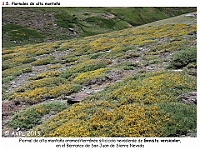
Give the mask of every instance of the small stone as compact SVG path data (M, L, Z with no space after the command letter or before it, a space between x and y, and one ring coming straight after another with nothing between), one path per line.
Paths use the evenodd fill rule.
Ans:
M74 32L74 29L72 28L68 28L69 31Z
M87 87L84 87L80 90L84 91L86 88Z
M36 75L31 73L30 72L29 77L32 77Z
M94 91L87 91L86 94L90 95L94 94Z
M100 89L98 90L94 90L93 93L97 93L103 90L104 89Z
M64 99L70 100L74 100L74 98L70 96L65 96Z
M16 85L11 86L14 88L15 88L18 86Z

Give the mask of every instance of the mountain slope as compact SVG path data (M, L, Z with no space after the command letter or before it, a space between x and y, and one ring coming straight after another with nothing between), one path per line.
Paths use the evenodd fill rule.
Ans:
M136 27L83 38L30 45L12 47L3 49L3 100L3 111L6 112L3 117L4 129L14 130L19 127L22 130L30 130L39 131L41 136L65 136L69 137L84 136L131 136L138 137L143 136L148 137L161 136L178 136L192 134L196 132L196 104L187 105L178 97L182 94L196 91L196 46L197 40L196 33L196 15L188 16L184 15L177 17ZM72 105L66 103L70 99L81 102ZM51 107L52 101L56 103L56 108ZM11 106L9 111L5 108ZM59 110L57 106L63 108Z
M196 8L144 8L136 7L138 8L64 8L61 7L57 8L2 8L3 42L3 47L6 47L22 45L36 43L54 41L65 39L70 39L78 37L82 37L119 30L136 26L163 19L182 14L188 12L196 11ZM75 32L67 29L72 28Z

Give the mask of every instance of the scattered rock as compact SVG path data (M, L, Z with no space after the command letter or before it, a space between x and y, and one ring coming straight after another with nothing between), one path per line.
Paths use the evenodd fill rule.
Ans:
M68 104L72 104L77 103L81 101L81 99L77 99L76 97L68 96L64 96L64 99L66 99Z
M183 94L177 97L179 98L176 98L186 104L197 104L197 92L191 92L189 93Z
M185 17L196 17L198 15L196 14L186 14Z

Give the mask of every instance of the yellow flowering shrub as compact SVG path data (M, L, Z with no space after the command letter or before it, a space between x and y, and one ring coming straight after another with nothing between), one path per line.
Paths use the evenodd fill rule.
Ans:
M55 70L56 71L52 70L54 71L45 71L39 74L35 77L33 78L36 79L40 79L44 78L55 77L59 76L59 71Z
M9 99L10 100L14 100L21 101L23 102L32 104L37 103L45 100L44 99L47 95L48 97L49 88L45 87L41 87L43 88L36 88L32 90L28 90L24 92L16 93L10 96Z
M123 105L110 111L102 108L97 108L94 114L90 114L84 113L91 105L86 103L85 106L77 105L78 110L75 108L79 113L77 113L72 109L67 110L62 112L45 123L49 127L43 132L44 136L49 136L56 137L54 136L69 137L78 137L76 136L85 137L89 137L93 136L98 137L115 137L113 136L122 137L154 137L162 135L162 124L165 120L165 118L169 115L165 114L163 115L159 110L157 106L147 107L141 106L136 104L128 105ZM59 124L62 126L55 127ZM80 112L81 109L84 112ZM57 119L60 118L60 120ZM40 129L40 127L37 128ZM91 106L94 107L96 106Z
M8 59L11 59L15 57L21 55L18 53L12 52L12 50L8 51L3 51L2 54L2 60L4 60L4 61Z
M106 70L107 72L108 68L101 68L93 71L90 71L82 73L81 73L76 77L74 78L72 82L81 84L86 83L87 85L87 83L92 81L93 80L98 79L96 80L104 78L106 75Z
M109 63L110 65L110 61L106 60L97 59L87 60L89 59L84 59L82 60L77 64L68 69L65 70L61 75L61 76L65 78L70 78L68 77L74 76L80 73L96 70L101 68L105 68Z
M62 85L53 87L49 92L50 97L57 97L63 94L70 95L72 93L76 92L80 90L81 86L74 84L64 84Z
M50 87L63 84L65 82L64 79L55 77L46 77L48 78L44 78L37 80L32 81L24 85L22 88L26 89L24 90L30 89L34 89L40 87Z
M174 95L177 95L181 93L179 92L184 92L185 89L194 89L196 88L196 84L195 79L188 78L187 75L180 73L170 72L166 72L164 73L160 72L151 77L143 79L133 80L128 84L117 89L108 94L110 99L116 100L120 102L120 106L122 104L127 104L137 102L147 104L149 104L161 102L167 102L174 101L175 99Z
M33 71L32 70L31 66L26 65L22 65L17 67L7 69L2 71L2 77L5 78L3 77L13 76L17 76L23 73L29 72Z
M48 56L48 57L41 59L35 60L37 61L32 62L32 65L35 66L46 65L52 63L53 63L54 57L52 56Z
M86 137L115 137L113 136L122 137L152 137L169 136L176 133L180 128L183 118L179 117L182 111L187 111L191 115L189 112L192 108L192 113L195 113L195 108L191 106L190 108L186 106L179 107L180 103L176 100L176 96L185 91L196 90L196 83L194 79L183 73L171 72L158 72L146 74L133 78L128 78L111 86L101 93L87 98L82 102L74 105L62 112L61 112L46 122L33 129L42 132L42 136L48 136L75 137L79 136ZM174 113L170 111L173 103L178 106ZM172 131L168 131L168 126L171 125ZM170 107L165 103L171 104ZM184 132L189 129L184 129Z
M26 103L32 103L30 104L37 103L43 101L44 101L49 98L55 98L60 96L63 94L69 94L69 95L80 90L81 86L79 85L66 83L68 82L64 80L59 78L44 78L42 79L33 81L21 87L17 90L17 93L15 93L10 96L9 95L9 100L15 100L22 101Z
M175 41L160 45L152 47L152 49L146 53L150 54L154 54L152 55L166 52L169 52L175 50L180 50L182 45L186 44L185 43L185 41L184 40L180 41Z
M56 69L61 68L61 64L55 64L57 65L52 65L48 68L51 69Z

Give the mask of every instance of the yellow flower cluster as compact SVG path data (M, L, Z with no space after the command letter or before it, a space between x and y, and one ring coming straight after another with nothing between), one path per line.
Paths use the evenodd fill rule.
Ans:
M40 88L36 88L32 90L28 90L24 92L14 94L9 97L10 100L19 100L23 102L32 104L37 103L41 101L42 101L43 97L44 99L47 94L48 96L49 89L47 87L44 87Z
M88 114L83 112L89 107L91 107L90 103L83 107L77 106L79 114L74 111L67 111L61 112L58 116L62 116L59 121L57 118L59 117L53 117L48 123L48 131L45 131L44 135L53 137L57 136L66 137L86 137L90 136L101 137L115 137L113 136L122 137L153 137L162 135L162 121L165 121L166 115L159 117L161 114L156 106L148 107L140 106L135 104L129 105L123 105L120 107L110 111L102 108L97 109L94 114ZM56 125L61 125L57 128ZM79 112L81 108L82 112ZM92 115L91 117L87 115Z
M175 95L180 92L180 89L184 90L182 89L185 87L192 89L196 87L195 79L190 79L185 75L180 73L176 73L172 72L170 73L166 72L168 73L157 73L159 74L152 77L151 77L143 79L139 82L138 80L134 80L129 83L129 85L123 86L120 88L110 93L110 98L115 99L120 101L120 105L123 104L127 104L137 102L147 104L151 104L161 102L167 102L174 101L174 95Z
M64 80L60 78L53 77L49 77L47 78L43 78L39 80L35 80L30 82L27 84L23 86L23 88L28 89L34 89L40 87L48 87L58 85L60 85L64 83Z
M35 79L40 79L44 78L55 77L59 75L59 71L55 70L56 71L47 71L43 72L35 77Z
M57 65L52 65L48 68L51 69L57 69L61 67L61 64L55 64Z
M62 84L64 85L56 86L49 91L50 96L53 97L57 97L63 94L68 94L69 92L69 94L73 92L74 85L70 84Z
M82 83L86 83L91 81L95 79L97 79L104 78L106 75L106 71L109 69L107 68L102 68L92 71L90 71L82 73L80 73L77 77L76 76L72 82L82 84Z

